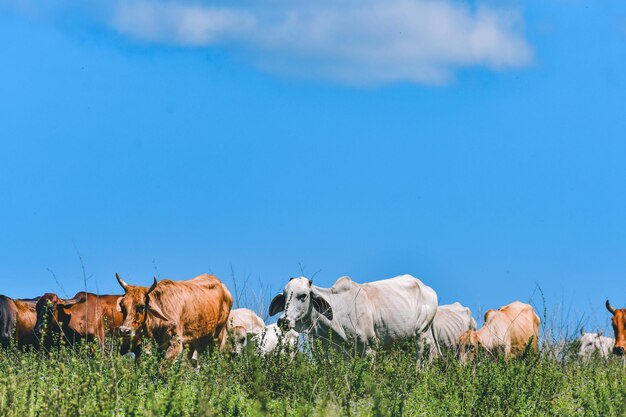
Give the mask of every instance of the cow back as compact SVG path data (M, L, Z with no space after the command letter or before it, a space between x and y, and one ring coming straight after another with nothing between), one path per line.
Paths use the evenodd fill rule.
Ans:
M237 327L241 327L245 328L248 334L258 334L264 329L265 325L264 321L253 311L249 309L245 308L240 308L238 309L234 309L230 311L228 322L228 327L231 328Z
M503 348L508 355L515 356L522 354L530 343L534 351L538 350L538 343L540 320L530 305L517 301L502 307L498 310L490 310L485 314L486 321L482 329L479 331L482 343L488 348L493 349L499 346Z
M75 295L73 299L79 302L63 309L63 314L68 316L67 326L70 333L74 333L81 338L98 338L102 339L106 333L112 334L116 328L122 324L123 318L122 314L117 305L120 295L97 295L92 293L80 292Z
M470 309L457 302L453 304L439 306L433 322L433 332L437 339L438 344L442 347L456 347L460 336L467 331L476 329L476 323L471 314Z

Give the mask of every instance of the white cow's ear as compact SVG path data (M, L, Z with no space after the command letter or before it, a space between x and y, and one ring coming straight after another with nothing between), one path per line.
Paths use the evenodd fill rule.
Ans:
M333 312L331 307L327 301L322 297L312 292L311 295L311 300L316 311L325 316L329 320L333 321Z
M269 316L273 316L284 310L285 306L285 298L283 294L278 294L280 295L275 296L270 305L269 310Z

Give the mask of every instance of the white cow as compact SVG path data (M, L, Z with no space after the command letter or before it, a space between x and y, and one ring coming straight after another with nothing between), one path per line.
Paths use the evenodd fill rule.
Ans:
M223 351L238 354L242 353L246 346L249 338L259 334L264 329L265 325L264 321L252 310L245 308L231 310L226 327L227 337L222 338L222 343L219 350Z
M287 348L294 356L297 350L299 339L299 333L292 329L283 332L277 324L272 324L267 326L258 334L253 337L256 343L258 352L264 355L274 351L278 348L283 347Z
M431 355L436 356L444 349L458 349L458 338L468 330L476 330L477 326L475 319L473 317L470 309L457 302L451 304L438 306L431 328L431 330L428 334L427 339L430 349Z
M614 338L603 336L602 332L596 333L587 333L581 330L580 345L579 355L586 359L590 359L594 352L598 352L599 355L604 358L608 358L613 348L615 342Z
M278 321L280 327L307 333L314 339L319 337L325 347L331 345L344 347L353 345L357 352L369 354L377 344L387 346L399 340L413 339L417 344L428 329L435 315L438 303L436 292L411 275L403 275L390 279L362 284L355 283L348 277L339 278L331 288L322 288L313 285L312 281L304 277L292 278L280 294L273 299L269 310L270 316L283 312Z

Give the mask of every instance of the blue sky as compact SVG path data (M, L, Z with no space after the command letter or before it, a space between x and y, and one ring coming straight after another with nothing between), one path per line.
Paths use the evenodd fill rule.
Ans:
M89 1L78 8L66 1L43 7L38 2L1 0L0 5L0 219L0 291L14 297L31 296L50 291L71 294L85 287L79 253L88 277L88 290L119 293L113 274L118 270L128 282L147 284L153 275L181 279L212 271L231 285L231 266L250 291L269 297L292 275L309 274L322 286L346 274L360 283L410 272L437 290L441 303L460 301L478 312L518 299L542 302L535 289L539 284L552 311L587 317L591 327L608 324L602 302L609 295L614 305L626 304L618 284L626 275L626 5L619 1L471 2L408 0L379 1L325 0L310 6L281 0L223 2ZM254 307L254 296L242 301Z

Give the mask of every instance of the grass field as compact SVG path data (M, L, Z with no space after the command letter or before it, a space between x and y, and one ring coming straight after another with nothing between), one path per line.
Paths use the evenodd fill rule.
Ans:
M284 353L261 358L251 352L235 359L216 354L203 356L200 370L193 370L184 360L168 365L156 355L148 356L137 366L130 358L91 345L74 349L59 349L53 352L19 352L13 348L0 353L0 416L62 415L67 416L90 415L209 416L336 416L440 416L447 415L470 416L532 416L543 415L566 416L599 416L624 415L626 411L626 368L620 358L583 360L572 354L559 361L546 353L508 361L480 358L471 364L462 364L450 357L419 365L411 348L380 352L376 357L364 358L322 353L316 348L300 353L294 360Z

